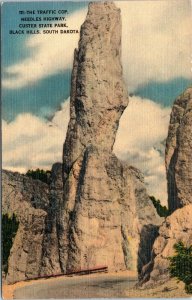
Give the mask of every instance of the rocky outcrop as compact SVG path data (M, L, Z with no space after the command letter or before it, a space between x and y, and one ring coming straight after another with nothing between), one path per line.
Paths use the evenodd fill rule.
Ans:
M19 227L11 251L8 264L9 265L7 277L7 282L10 283L32 277L37 276L39 273L41 264L42 248L45 226L46 211L48 206L49 200L48 201L49 190L48 185L38 180L33 180L33 179L18 173L14 173L7 171L2 171L2 211L5 215L7 212L10 216L14 212L19 222Z
M145 284L142 286L146 287L165 282L169 277L168 267L169 263L168 257L174 255L174 250L173 246L181 240L186 246L190 246L192 243L192 88L188 88L174 103L172 110L166 146L165 160L167 172L168 190L168 199L169 209L171 214L159 228L159 235L153 246L151 256L152 258L150 262L143 267L140 276L140 284Z
M61 272L59 257L58 234L58 216L60 212L60 204L63 199L62 163L55 163L52 168L49 181L49 185L21 174L3 170L2 175L2 212L10 215L14 213L19 221L19 227L14 240L8 263L8 273L5 280L10 283L40 276L55 274L60 274Z
M188 204L192 203L192 88L188 88L180 97L178 97L174 103L171 115L168 135L166 145L166 157L165 155L167 173L168 189L168 202L170 211L172 212L178 208L182 207Z
M158 283L159 284L164 282L169 279L169 274L168 270L169 262L168 257L174 255L174 250L173 245L181 241L188 247L192 244L192 205L190 204L182 208L178 209L168 217L166 219L162 225L159 230L159 235L155 242L153 246L152 254L152 258L150 262L146 264L142 271L140 284L145 283L144 286L145 288L153 286Z
M63 158L64 199L61 210L59 229L59 252L61 268L64 273L77 270L101 266L106 266L111 270L137 269L137 264L139 268L150 259L142 250L144 244L140 242L140 233L144 232L149 246L157 235L157 229L153 224L159 224L160 220L157 216L154 208L146 192L142 177L139 171L119 161L112 152L120 117L129 102L123 80L121 61L121 22L120 11L112 2L96 2L90 4L86 20L82 26L78 50L75 50L72 77L70 112L70 120L66 140L64 145Z

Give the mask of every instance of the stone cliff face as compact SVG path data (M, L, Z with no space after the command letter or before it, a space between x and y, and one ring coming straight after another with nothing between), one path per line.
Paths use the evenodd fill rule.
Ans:
M178 97L174 103L171 115L168 135L166 145L166 157L165 155L167 173L168 189L168 202L170 211L172 212L178 208L182 207L188 204L192 203L192 88L188 88L180 97Z
M24 175L7 171L2 171L2 211L5 215L7 213L10 215L15 213L19 222L19 226L11 251L8 263L8 273L6 279L8 283L19 281L40 276L54 274L60 274L61 272L58 250L58 242L57 233L58 231L57 222L59 211L60 203L63 199L62 163L57 163L53 165L50 178L50 184L48 185L38 180L34 180Z
M49 189L47 185L37 180L34 180L18 173L14 173L6 171L2 171L2 212L5 213L11 214L15 213L19 222L19 227L11 251L8 264L9 265L7 277L7 281L11 283L17 281L23 280L27 278L34 277L34 273L38 276L41 264L42 248L45 226L45 219L47 214L46 212L49 201L48 199Z
M112 152L120 117L128 103L127 93L123 81L121 61L121 23L120 12L113 3L108 2L102 3L90 3L86 20L82 26L78 50L75 50L72 77L70 120L66 140L64 145L63 158L64 199L60 214L59 251L62 272L107 265L110 270L137 269L137 265L141 266L149 259L141 249L144 244L139 242L141 231L145 232L145 237L149 239L149 245L157 234L157 228L151 225L160 222L157 216L144 187L140 173L127 165L120 162Z
M181 241L187 246L192 245L192 88L188 88L174 103L172 110L166 146L165 160L167 172L168 190L168 203L171 214L159 228L159 235L154 244L151 255L151 261L143 267L140 278L140 284L145 283L144 286L147 287L152 286L158 283L165 282L169 277L168 267L170 262L166 258L174 254L173 245Z

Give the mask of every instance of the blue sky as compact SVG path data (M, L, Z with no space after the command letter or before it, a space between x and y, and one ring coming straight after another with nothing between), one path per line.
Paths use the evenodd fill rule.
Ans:
M144 173L147 186L150 193L166 203L166 182L164 160L164 141L167 135L171 106L175 98L191 84L191 7L190 0L174 1L116 1L116 5L121 9L122 21L122 63L125 82L130 96L130 103L125 111L121 120L114 149L115 154L120 158L139 168ZM44 2L32 2L4 3L2 9L2 123L3 145L3 168L25 173L29 169L39 168L50 169L52 164L57 161L62 161L62 149L69 119L69 102L71 69L72 71L74 49L78 46L79 34L37 35L9 35L9 30L18 27L19 21L18 10L64 9L69 11L67 18L68 29L79 30L86 17L88 2L55 2Z
M178 77L171 80L165 81L166 82L151 81L145 84L138 86L138 87L134 92L134 94L140 96L144 98L152 99L155 101L154 102L162 104L164 106L171 106L176 97L182 93L190 84L191 80L186 78L180 77Z
M42 117L50 116L58 109L63 100L68 98L70 93L70 86L71 66L68 70L60 71L56 74L52 75L47 74L45 77L31 85L28 85L18 89L17 87L10 89L5 87L2 91L2 115L3 119L10 122L20 113L29 112ZM66 9L71 14L80 9L87 7L87 2L66 2L65 3L61 2L37 2L25 3L4 3L2 9L2 74L5 79L10 77L11 75L6 73L6 68L10 66L18 63L28 58L28 56L33 55L34 49L26 49L25 45L26 41L29 37L28 35L10 35L8 30L18 28L20 21L20 17L18 13L19 10L34 10L55 9L53 10Z

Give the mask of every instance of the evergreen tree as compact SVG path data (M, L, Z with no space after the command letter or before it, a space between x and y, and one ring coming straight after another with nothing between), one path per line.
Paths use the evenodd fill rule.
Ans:
M46 171L38 168L39 169L33 170L28 170L26 174L28 177L32 177L30 178L36 179L48 184L49 182L50 173L51 173L50 171Z
M176 253L174 256L167 258L171 261L170 262L169 270L171 277L176 277L179 281L183 281L185 284L185 291L188 293L192 294L192 245L188 247L185 247L183 243L180 240L180 242L174 245L174 248Z
M150 196L150 198L153 204L156 209L157 212L160 217L165 217L169 216L170 213L166 206L162 206L159 199L158 201L154 196Z

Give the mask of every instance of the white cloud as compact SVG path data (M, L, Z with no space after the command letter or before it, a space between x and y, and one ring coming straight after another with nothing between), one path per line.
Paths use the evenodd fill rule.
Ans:
M49 169L54 162L62 160L62 147L65 137L69 120L69 99L62 106L62 110L55 113L55 115L51 122L46 122L31 114L20 114L15 120L9 124L3 121L2 126L2 139L3 143L2 148L3 158L3 168L14 171L25 172L29 169L34 169L38 168Z
M165 81L177 77L182 76L186 78L191 78L191 67L190 63L191 57L191 10L189 0L177 1L179 0L165 1L161 1L119 1L115 4L121 8L123 28L122 41L122 56L125 78L130 91L133 91L137 86L150 80L154 80ZM78 34L62 35L45 35L41 34L29 38L25 46L27 50L30 54L28 58L14 65L9 66L6 70L7 74L11 74L10 78L3 81L4 88L19 88L33 83L47 76L67 69L72 67L73 55L73 51L77 44L79 38ZM79 29L86 16L86 10L84 9L71 15L68 20L69 28L74 29Z
M191 6L188 0L178 1L179 0L163 1L119 1L115 3L121 9L122 15L122 24L123 28L122 43L122 58L125 77L130 90L134 90L139 85L147 82L151 80L160 81L166 81L178 77L191 78L191 74L190 59L192 46L191 41L191 20L192 16L191 11Z
M148 186L149 193L161 199L166 203L166 186L164 162L164 154L159 153L162 149L161 141L166 138L170 112L170 109L164 108L150 100L144 99L137 97L131 97L130 102L121 119L116 141L114 147L114 151L119 158L128 162L132 165L139 168L144 173L146 182ZM8 124L4 121L2 126L3 136L3 168L17 171L24 172L31 168L37 168L50 169L52 164L57 161L62 161L62 148L66 133L69 119L69 99L62 106L62 110L55 113L51 122L46 122L30 114L21 114L12 122Z
M129 164L140 169L145 176L145 181L148 187L149 193L161 199L165 204L167 200L164 155L164 145L161 143L166 139L168 131L168 127L170 116L170 108L164 108L150 100L134 96L130 98L130 103L122 115L114 147L115 154L121 159L129 162Z

